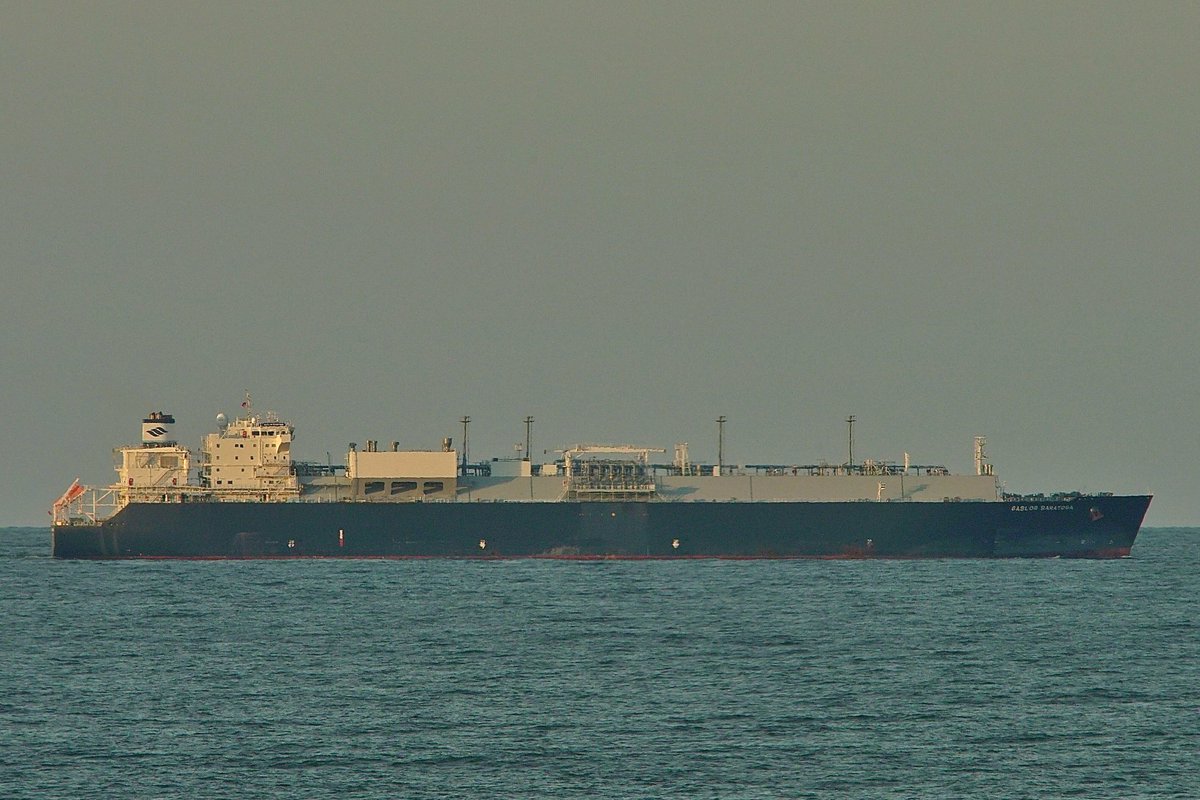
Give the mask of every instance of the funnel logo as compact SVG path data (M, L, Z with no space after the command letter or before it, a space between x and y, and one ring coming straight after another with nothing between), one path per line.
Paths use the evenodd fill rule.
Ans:
M147 430L146 434L155 438L163 436L167 433L167 429L160 426L156 426Z

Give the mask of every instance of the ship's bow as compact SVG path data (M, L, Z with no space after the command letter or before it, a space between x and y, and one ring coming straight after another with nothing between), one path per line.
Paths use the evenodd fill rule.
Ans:
M1102 495L1050 500L1024 500L1010 503L997 530L994 554L999 557L1121 558L1129 556L1152 498L1148 495L1122 496Z

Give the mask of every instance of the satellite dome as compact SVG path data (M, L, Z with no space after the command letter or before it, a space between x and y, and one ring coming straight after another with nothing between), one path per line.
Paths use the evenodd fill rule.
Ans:
M223 413L219 413L216 417L216 422L219 428L223 430L227 427L228 423L227 416Z

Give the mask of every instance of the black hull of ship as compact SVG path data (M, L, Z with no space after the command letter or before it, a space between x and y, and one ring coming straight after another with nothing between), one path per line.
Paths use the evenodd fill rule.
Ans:
M1066 500L923 502L752 502L240 503L225 502L132 504L99 524L54 526L52 533L54 557L83 559L330 558L575 558L580 559L765 558L989 558L1038 557L1118 558L1129 555L1151 498L1147 496L1084 496Z

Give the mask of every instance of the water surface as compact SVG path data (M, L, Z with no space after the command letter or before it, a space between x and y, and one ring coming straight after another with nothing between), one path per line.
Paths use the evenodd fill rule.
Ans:
M63 562L50 559L47 530L0 529L0 796L11 798L207 797L854 798L968 797L1200 798L1200 590L1200 529L1154 529L1143 532L1130 559L1111 561L706 561L662 562L429 561Z

